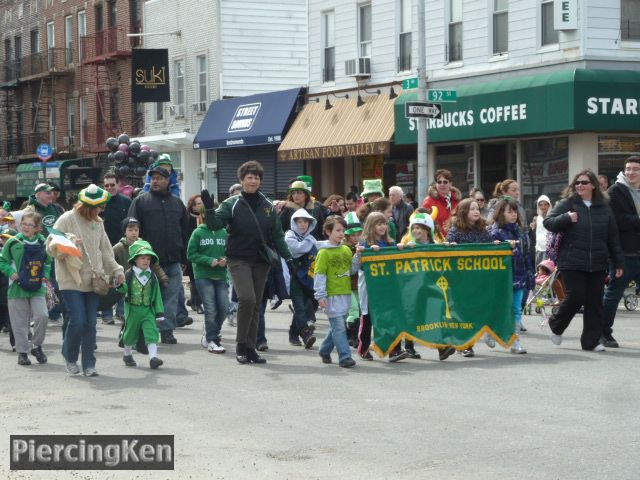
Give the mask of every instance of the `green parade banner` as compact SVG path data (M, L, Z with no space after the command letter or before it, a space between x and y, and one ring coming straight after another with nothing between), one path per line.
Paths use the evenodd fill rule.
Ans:
M411 248L384 247L377 250L367 249L362 252L362 268L365 274L369 304L369 313L373 326L375 342L373 346L378 355L385 356L404 338L435 348L451 345L460 350L470 347L487 332L506 348L515 340L512 275L512 251L509 244L504 244L424 245Z

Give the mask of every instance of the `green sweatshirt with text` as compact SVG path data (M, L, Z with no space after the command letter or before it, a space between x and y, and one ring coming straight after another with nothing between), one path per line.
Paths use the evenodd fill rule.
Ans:
M193 232L189 241L187 251L187 259L192 262L195 279L227 279L227 268L219 266L213 267L211 265L213 261L225 257L225 252L228 234L224 228L216 231L212 231L204 224L197 227Z

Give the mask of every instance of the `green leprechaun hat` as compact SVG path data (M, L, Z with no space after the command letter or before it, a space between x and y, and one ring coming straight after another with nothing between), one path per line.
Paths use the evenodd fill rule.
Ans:
M361 195L366 198L369 194L377 193L384 197L384 193L383 189L382 180L380 179L364 179L363 182L364 189Z
M78 199L84 204L89 206L96 207L100 206L106 203L110 200L111 196L107 191L101 188L94 184L92 184L87 187L79 192Z
M136 240L129 248L129 264L133 265L137 257L141 255L150 255L152 259L151 262L152 264L157 262L158 258L156 254L153 250L151 246L147 241L143 240Z
M358 232L363 230L362 224L361 224L360 220L355 212L348 212L346 216L345 215L345 220L347 224L347 228L345 231L345 235L352 235Z

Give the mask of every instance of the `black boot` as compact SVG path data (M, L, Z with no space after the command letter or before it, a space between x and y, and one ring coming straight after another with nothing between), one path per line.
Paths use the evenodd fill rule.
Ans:
M164 344L177 344L177 340L174 336L172 331L168 330L166 331L161 331L161 343Z
M236 347L236 360L241 364L245 364L250 363L250 361L247 354L247 349L246 344L240 343L238 343Z
M27 354L25 353L19 353L18 356L18 364L26 366L31 365L31 361L29 359Z
M316 340L316 338L313 334L313 329L307 326L308 327L303 327L300 331L300 336L302 339L305 349L311 349Z
M260 364L264 364L268 361L262 357L258 354L254 348L248 348L247 346L246 352L246 356L248 359L250 363Z
M43 352L41 346L37 346L31 350L31 354L35 357L38 363L42 364L46 364L48 360L46 356Z
M289 343L293 346L302 346L302 342L301 342L297 332L296 332L294 327L290 325L289 332Z
M415 359L421 359L421 354L417 353L414 346L414 342L410 340L405 340L405 350L410 358Z

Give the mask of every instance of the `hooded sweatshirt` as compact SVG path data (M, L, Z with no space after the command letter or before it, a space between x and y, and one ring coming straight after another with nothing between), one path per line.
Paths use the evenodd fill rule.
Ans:
M218 260L225 257L226 242L228 234L224 228L213 232L205 224L201 224L194 230L188 243L187 256L189 261L193 263L194 279L208 279L225 280L227 276L227 268L220 266L211 267L213 260Z
M636 189L629 181L622 171L618 175L615 183L620 184L626 187L629 191L634 202L635 207L639 216L640 214L640 190Z
M29 197L28 204L24 211L33 211L42 215L42 226L43 234L46 238L49 234L48 228L53 226L61 214L57 207L52 203L45 207L39 202L34 193Z
M290 229L285 234L285 241L291 253L294 260L299 258L315 249L317 241L315 237L310 233L314 231L318 221L302 207L293 213L290 220ZM304 218L310 221L310 225L303 233L300 228L296 223L296 219L300 218Z
M538 252L546 252L547 244L547 236L548 230L543 226L543 221L545 217L543 216L539 207L539 204L544 201L548 203L551 207L551 202L548 196L542 194L537 200L536 204L537 208L536 226L535 237L536 238L535 249ZM550 207L547 213L551 210Z

